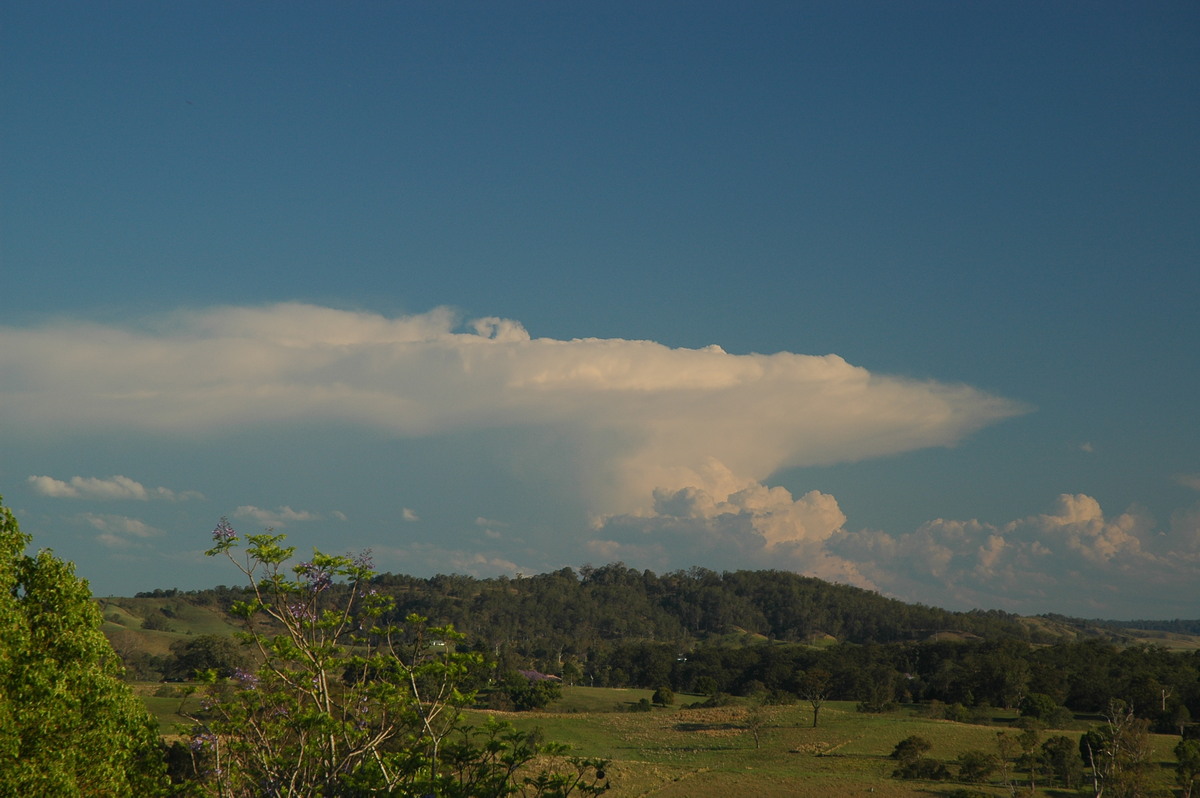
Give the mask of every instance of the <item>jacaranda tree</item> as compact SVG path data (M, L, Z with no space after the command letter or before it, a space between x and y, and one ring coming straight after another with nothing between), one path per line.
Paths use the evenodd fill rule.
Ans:
M373 568L369 553L355 557L314 553L311 559L289 567L295 548L283 546L286 536L269 532L241 537L223 518L212 534L214 545L206 554L227 556L246 578L252 599L234 604L233 612L244 620L243 640L258 664L223 680L208 672L209 692L203 711L197 713L192 748L202 789L215 796L474 796L599 794L607 790L602 761L563 758L561 746L543 746L504 723L492 722L475 729L463 723L462 711L475 697L459 687L483 664L479 655L456 650L461 637L451 626L435 627L414 615L397 624L389 621L393 600L370 587ZM552 762L535 772L530 764Z
M156 796L165 794L168 785L157 730L145 708L122 679L123 666L101 631L101 616L86 582L75 576L73 566L44 551L30 557L24 553L31 538L21 533L11 511L0 503L0 796Z

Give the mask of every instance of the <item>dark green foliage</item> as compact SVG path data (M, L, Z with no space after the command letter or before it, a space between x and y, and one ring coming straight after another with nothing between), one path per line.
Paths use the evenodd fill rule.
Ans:
M740 630L773 639L800 642L822 634L857 643L905 641L923 638L936 631L952 630L984 636L1028 637L1027 628L1005 613L957 613L886 599L872 592L783 571L743 571L719 573L700 568L657 575L615 563L597 567L567 568L533 577L480 579L459 575L440 575L426 579L386 573L373 578L372 585L395 599L394 621L415 613L439 623L450 623L492 651L515 643L525 665L551 670L561 657L607 650L618 642L649 641L672 645ZM220 588L193 594L187 598L226 606L241 597L237 588ZM642 677L626 669L633 680Z
M1143 646L1121 648L1099 639L1041 644L1014 616L991 612L954 613L887 600L870 592L779 571L716 572L698 568L658 575L616 563L514 579L442 575L427 579L387 574L372 577L370 585L395 603L386 621L396 623L412 612L467 632L474 651L488 660L493 683L517 668L561 674L568 683L655 689L666 686L679 693L806 697L803 675L816 669L830 673L827 699L857 701L862 712L887 712L899 703L936 702L948 708L944 717L964 722L991 722L991 707L1021 707L1023 714L1055 729L1071 726L1074 713L1102 713L1113 698L1125 699L1158 730L1181 733L1190 718L1200 716L1200 653L1184 654ZM243 588L222 587L200 593L174 595L172 600L227 605L247 598ZM347 586L334 584L327 591L332 604L346 600ZM812 637L835 636L840 641L820 650L808 644Z
M908 763L916 760L921 757L932 748L932 744L925 738L918 735L912 735L898 742L890 756L890 757L904 763Z
M1035 719L1047 727L1054 728L1061 728L1071 722L1072 716L1068 709L1060 705L1050 696L1043 693L1031 693L1022 700L1020 706L1020 712L1023 717Z
M562 696L561 682L546 678L530 677L518 672L511 672L506 679L503 688L513 711L526 711L544 709Z
M227 678L233 675L237 670L246 668L249 662L245 647L237 641L227 636L213 635L199 635L192 638L175 642L171 646L172 658L165 667L164 677L173 680L187 680L209 671L215 672L218 677Z
M663 686L656 689L651 699L652 703L664 707L673 704L675 700L675 693L668 687Z
M950 777L949 771L943 763L931 758L921 758L911 763L904 764L893 772L893 777L907 779L934 780L944 780Z
M22 552L30 539L21 533L10 511L0 504L0 796L153 796L166 794L167 780L156 730L145 709L123 680L120 661L100 630L102 619L86 582L75 577L73 567L44 550L31 558Z
M997 756L978 750L969 750L960 754L957 759L960 780L973 783L983 782L989 779L998 767Z
M1055 780L1063 787L1067 789L1073 789L1078 787L1082 784L1083 776L1083 761L1080 756L1078 744L1071 738L1064 736L1054 736L1042 743L1043 760L1048 771Z
M1194 793L1196 788L1200 783L1200 740L1182 740L1174 747L1174 752L1177 759L1176 774L1176 783L1180 786L1182 793L1182 798L1190 798Z
M142 624L143 629L151 631L171 631L171 626L165 615L160 613L152 613L143 619Z

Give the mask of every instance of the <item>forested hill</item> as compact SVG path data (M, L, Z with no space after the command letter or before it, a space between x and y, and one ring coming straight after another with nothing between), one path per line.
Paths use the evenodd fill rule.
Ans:
M733 633L783 641L839 641L857 643L879 643L926 639L938 633L1028 639L1038 634L1016 616L998 611L953 612L886 598L874 592L779 570L720 572L697 568L658 575L616 563L597 567L567 568L537 576L481 579L459 575L439 575L428 579L385 573L374 578L373 587L395 596L398 617L417 612L437 623L452 623L469 638L492 648L510 645L527 651L532 641L545 650L582 653L608 641L639 639L687 644ZM225 604L239 597L239 589L222 587L189 595Z

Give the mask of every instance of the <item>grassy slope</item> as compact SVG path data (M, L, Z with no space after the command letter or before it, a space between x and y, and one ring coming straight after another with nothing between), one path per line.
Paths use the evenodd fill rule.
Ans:
M965 787L1002 798L1009 793L1000 783L975 786L949 782L910 782L890 778L896 763L887 757L899 740L916 733L933 742L931 756L947 763L969 748L995 752L995 734L1006 727L959 724L920 717L908 712L878 716L856 713L852 702L831 702L822 708L819 728L812 728L812 713L807 704L767 708L768 720L758 749L745 727L745 706L700 710L681 709L679 705L698 700L695 696L677 696L677 706L645 713L620 711L653 694L651 690L568 687L552 712L508 714L504 716L522 729L540 728L547 739L569 744L575 754L610 758L614 798L652 795L656 798L718 798L804 796L830 798L871 793L873 798L927 798ZM103 628L116 648L167 654L171 643L198 634L231 634L237 628L216 609L196 606L178 598L98 598L105 620ZM163 697L160 683L134 685L167 736L184 720L177 712L197 705L197 698L182 700L182 693ZM1175 737L1155 736L1158 785L1167 789L1172 782ZM1200 647L1200 638L1149 633L1147 642L1183 649ZM170 631L142 630L142 619L161 614L164 607L174 616L166 619ZM1038 790L1040 796L1066 795L1062 790Z
M569 745L572 755L609 758L613 798L653 795L657 798L719 798L805 796L828 798L871 794L872 798L927 798L965 788L1002 798L1009 794L999 780L983 785L895 780L890 776L897 763L888 757L898 741L915 734L926 738L934 745L928 755L947 763L971 748L995 753L996 732L1013 728L1005 725L972 725L925 718L906 710L891 714L871 715L855 712L853 702L830 702L821 708L819 727L812 728L812 709L806 704L766 708L767 721L758 749L745 725L748 709L744 704L712 709L686 709L681 706L700 697L678 695L679 706L636 712L624 711L652 690L567 687L562 700L545 713L495 713L524 730L540 729L546 739ZM150 697L158 685L137 686L168 735L182 719L175 714L181 699ZM1157 787L1169 788L1173 774L1175 736L1154 735ZM1037 790L1036 796L1054 798L1068 794L1058 788ZM1077 738L1079 729L1043 733L1043 738L1061 733ZM473 711L471 721L481 724L485 713ZM996 720L1007 719L999 709ZM1021 794L1030 795L1022 783Z
M896 763L888 757L898 741L916 733L932 741L930 756L948 762L971 748L994 753L997 732L1010 727L961 724L920 717L908 712L872 716L856 712L852 702L830 702L821 709L820 726L812 728L812 709L806 704L766 708L767 723L758 749L745 726L746 706L709 709L656 708L652 713L598 712L559 712L507 716L515 724L524 729L540 728L547 738L571 744L577 754L612 758L613 797L651 795L661 798L734 798L738 796L819 796L825 798L873 793L876 798L946 794L963 787L998 796L1009 794L1002 784L966 785L954 782L916 782L891 779ZM1174 737L1156 736L1154 740L1160 786L1169 786L1172 774ZM614 706L613 691L604 690L592 698L582 694L589 688L569 688L558 710L593 701ZM651 691L621 691L620 700L633 702ZM1045 733L1079 736L1079 730ZM1060 793L1039 789L1041 796Z

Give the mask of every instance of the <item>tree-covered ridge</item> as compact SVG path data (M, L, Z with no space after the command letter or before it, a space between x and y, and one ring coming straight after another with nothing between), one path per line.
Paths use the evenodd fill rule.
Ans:
M1100 712L1118 698L1166 731L1200 716L1200 653L1180 653L1156 646L1120 644L1078 624L1042 622L995 611L955 612L888 599L872 592L783 571L716 572L698 568L659 575L617 563L525 577L480 579L456 574L422 578L392 574L375 575L370 586L394 600L394 621L414 613L461 630L489 664L494 678L525 668L561 675L565 681L600 686L668 688L681 693L763 695L791 701L812 694L813 674L825 674L820 697L856 701L872 712L904 701L952 706L957 720L990 706L1018 707L1035 695L1034 712ZM223 587L186 595L171 591L174 598L220 606L244 597L240 589Z
M638 639L665 641L701 640L738 631L774 640L799 642L830 638L853 643L881 643L924 638L939 632L955 632L970 635L1029 639L1031 631L1015 616L995 611L953 612L887 598L871 591L777 570L719 572L698 568L659 575L614 563L598 567L567 568L531 577L481 579L459 575L439 575L427 579L386 573L375 578L375 586L396 596L398 612L416 611L440 622L451 622L474 638L484 638L496 644L517 640L536 640L573 652L599 641Z

